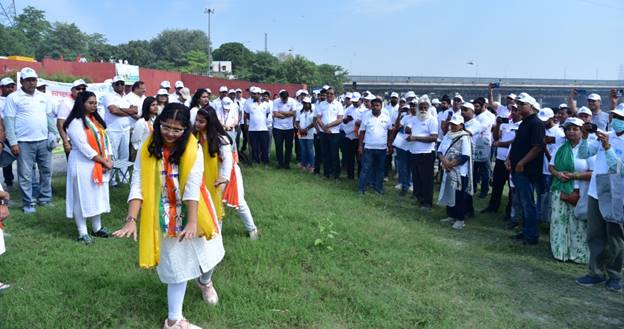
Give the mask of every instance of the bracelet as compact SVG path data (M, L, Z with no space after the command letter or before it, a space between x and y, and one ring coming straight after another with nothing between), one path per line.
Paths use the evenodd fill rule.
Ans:
M127 216L126 221L127 222L136 222L137 218L136 220L136 217L131 216Z
M0 205L8 205L8 201L4 199L0 199Z

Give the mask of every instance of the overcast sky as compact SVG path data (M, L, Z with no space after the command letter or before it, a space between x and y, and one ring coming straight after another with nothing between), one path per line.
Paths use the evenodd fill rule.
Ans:
M339 64L356 75L400 75L550 78L607 79L624 79L624 44L621 40L624 32L624 1L618 0L378 0L254 1L230 0L213 1L191 0L79 1L75 0L33 1L17 0L17 12L28 4L44 10L49 21L75 22L83 31L103 33L113 45L139 39L150 39L164 29L171 28L208 29L208 18L203 9L211 8L216 11L211 17L211 34L214 47L226 42L238 41L253 50L264 50L264 33L268 33L268 49L271 53L290 52L302 55L318 63Z

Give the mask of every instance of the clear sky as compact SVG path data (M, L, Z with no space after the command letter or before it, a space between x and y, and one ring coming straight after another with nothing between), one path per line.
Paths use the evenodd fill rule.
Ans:
M305 1L181 0L157 1L140 0L126 1L101 0L91 1L65 0L26 1L16 0L18 14L28 4L46 11L48 21L75 22L83 31L103 33L113 45L139 39L150 39L166 28L208 29L208 19L203 8L215 9L211 19L211 34L214 47L226 42L237 41L254 50L264 50L264 33L268 33L268 49L271 53L290 52L302 55L318 63L340 64L352 74L365 75L402 75L548 78L609 79L624 79L624 1L618 0L326 0Z

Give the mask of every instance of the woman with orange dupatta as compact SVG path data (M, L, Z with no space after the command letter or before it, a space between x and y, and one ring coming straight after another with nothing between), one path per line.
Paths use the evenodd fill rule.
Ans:
M72 149L68 158L66 182L66 217L75 219L78 232L78 240L88 245L94 242L87 230L87 219L91 220L93 237L107 238L110 234L101 225L101 214L110 212L109 193L108 182L113 163L111 159L111 147L105 130L107 126L97 112L97 97L93 92L85 91L78 96L70 114L62 126L72 142Z
M212 283L212 270L223 259L224 253L218 220L213 203L203 181L204 162L202 149L197 140L191 133L189 109L181 103L168 103L154 122L154 132L143 144L136 158L128 199L129 207L125 226L112 234L117 237L133 237L136 241L137 233L136 223L140 215L139 248L139 266L143 268L151 268L155 266L160 280L167 285L168 316L163 326L166 329L200 328L188 322L182 315L183 303L188 280L195 280L203 295L217 296Z

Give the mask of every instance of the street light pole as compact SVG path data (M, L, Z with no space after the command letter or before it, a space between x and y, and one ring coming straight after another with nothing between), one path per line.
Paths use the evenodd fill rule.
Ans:
M211 49L211 14L214 14L214 9L206 8L203 12L208 15L208 73L209 76L211 73L212 58Z

